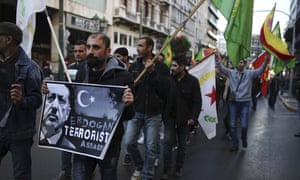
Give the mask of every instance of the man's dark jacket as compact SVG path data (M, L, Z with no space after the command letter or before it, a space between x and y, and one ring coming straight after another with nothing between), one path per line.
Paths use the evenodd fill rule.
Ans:
M143 75L141 79L136 83L135 90L135 104L134 102L135 111L141 113L149 115L153 115L160 114L163 112L165 104L166 103L169 89L169 70L167 66L161 62L157 61L155 65L155 69L151 73L147 72ZM144 70L143 60L140 58L130 66L129 71L133 76L136 79L140 73Z
M132 89L134 88L133 85L133 79L131 75L126 71L126 67L121 63L120 63L115 57L111 56L108 58L108 62L106 67L100 78L97 80L92 82L89 78L90 70L86 62L86 61L80 65L76 78L77 83L78 82L85 83L100 84L107 85L112 85L127 86ZM124 129L123 124L121 121L118 125L111 143L117 142L116 141L120 142L122 139L124 133ZM133 105L131 105L126 107L122 115L120 120L122 121L130 119L133 117L134 113Z
M41 91L42 79L42 74L41 70L37 64L27 56L23 49L19 48L18 53L6 61L16 61L15 66L15 82L22 84L22 97L21 102L13 105L8 118L5 126L0 129L0 137L4 137L15 140L24 139L33 137L33 136L36 131L36 111L40 106L42 102L42 95Z
M191 75L186 71L186 75L179 81L175 78L173 78L172 87L174 93L173 98L173 105L171 109L170 115L171 119L175 119L178 126L185 125L187 125L187 122L190 118L197 122L202 106L202 100L199 82L198 81L195 77Z

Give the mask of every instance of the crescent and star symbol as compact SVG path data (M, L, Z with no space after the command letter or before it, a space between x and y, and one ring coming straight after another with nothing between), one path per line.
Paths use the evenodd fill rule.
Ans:
M216 90L214 86L212 86L212 89L210 93L205 94L205 96L207 96L211 98L210 106L211 105L216 101Z
M86 108L84 107L88 107L91 103L95 102L95 97L91 96L90 97L89 99L90 103L86 104L85 105L82 101L82 97L84 93L85 94L89 95L88 91L86 90L81 90L80 92L79 90L77 97L77 101L80 106Z

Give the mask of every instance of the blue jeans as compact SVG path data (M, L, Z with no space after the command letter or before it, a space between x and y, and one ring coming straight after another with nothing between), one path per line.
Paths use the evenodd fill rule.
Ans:
M33 139L31 138L19 140L8 140L4 138L1 138L0 143L0 163L1 165L2 158L6 155L9 150L11 153L13 164L13 176L15 180L31 180L31 148L33 143Z
M154 163L156 156L159 130L161 122L161 114L153 115L149 115L136 112L134 118L128 121L125 136L125 143L128 152L134 163L136 170L142 170L142 179L150 179L154 177L154 172L155 170ZM144 133L145 153L145 160L144 162L139 150L137 146L137 140L139 136L140 132L142 128Z
M232 139L232 145L236 147L237 147L239 146L239 142L237 132L237 120L240 119L241 133L241 137L242 141L247 141L248 120L248 119L250 104L250 102L231 102L229 103L230 121L230 131Z
M164 173L168 173L171 168L172 162L172 149L173 145L176 143L176 139L177 137L178 148L176 156L176 162L175 167L177 170L183 167L186 149L186 142L189 132L189 127L188 125L184 125L175 127L175 123L174 120L170 120L165 123L164 132L165 133L164 140L163 154L164 160L164 167L163 169Z
M91 157L74 154L73 161L73 170L72 179L75 180L87 180L92 179L92 176L95 169L98 164L99 166L100 172L102 180L117 180L117 171L118 161L120 153L121 147L121 141L117 141L119 142L115 142L111 143L109 148L103 160L96 159Z

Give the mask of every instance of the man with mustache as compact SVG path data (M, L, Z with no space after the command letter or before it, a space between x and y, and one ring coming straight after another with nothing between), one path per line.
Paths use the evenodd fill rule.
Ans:
M98 84L128 86L128 88L124 90L122 100L125 105L125 108L114 134L106 154L103 160L77 154L74 154L73 162L72 177L73 180L84 180L91 179L94 171L97 165L99 166L101 177L104 180L108 179L113 180L117 180L117 170L119 155L120 155L122 138L124 133L123 121L132 118L134 114L134 110L132 104L135 99L131 90L133 87L133 77L128 73L124 64L114 57L110 55L111 51L110 44L110 40L108 36L102 33L94 33L89 36L87 42L87 53L88 55L86 61L81 64L76 75L76 82ZM49 93L49 87L44 83L42 87L42 93Z
M129 154L132 159L135 169L131 177L131 180L148 180L154 178L155 166L155 162L157 151L157 145L159 141L159 131L162 120L162 115L167 99L169 91L169 70L166 65L159 61L153 64L151 59L155 58L153 52L154 42L151 37L140 37L137 43L137 50L139 57L135 63L131 64L129 71L136 78L147 67L147 71L141 79L136 83L135 90L135 100L134 104L136 113L133 118L128 122L126 130L125 145ZM137 142L141 129L144 134L145 154L144 159L137 146Z
M61 145L65 146L69 148L75 149L75 147L69 140L62 136L63 128L64 123L68 120L71 108L70 105L70 99L69 101L70 92L68 88L64 85L62 84L58 84L54 85L49 83L48 88L49 91L46 97L46 101L43 119L41 129L40 143L43 144L52 144Z
M33 144L33 137L35 133L36 111L42 103L41 87L42 77L42 72L38 65L31 59L27 56L25 52L20 46L23 37L21 29L13 23L9 22L0 22L0 54L2 54L0 60L0 142L0 162L9 151L11 153L13 168L13 175L14 179L32 180L31 169L31 148ZM5 177L1 177L1 179L5 179Z
M74 154L72 180L82 180L91 179L95 168L98 164L100 171L101 179L106 180L104 179L117 180L117 170L119 155L120 155L122 138L124 133L124 129L122 121L133 118L134 110L132 104L134 99L131 90L133 87L133 79L121 62L113 56L111 56L110 40L108 36L102 33L94 33L89 36L87 42L87 61L80 65L76 78L77 82L97 84L129 86L123 93L123 99L122 99L126 106L116 129L106 154L103 160L101 160L86 156Z

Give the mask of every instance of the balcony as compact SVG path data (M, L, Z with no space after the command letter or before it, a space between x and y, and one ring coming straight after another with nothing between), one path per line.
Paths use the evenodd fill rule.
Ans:
M169 6L170 4L169 0L160 0L160 5L163 6Z
M219 19L217 11L215 7L211 4L210 4L208 8L209 8L210 12L218 19Z
M210 30L207 32L207 33L209 37L216 41L217 39L217 35Z
M212 25L213 28L217 30L218 29L217 24L213 19L209 18L208 21L209 24Z
M139 31L140 23L140 12L134 13L127 11L125 6L122 6L118 8L115 8L115 13L113 17L113 25L122 25L130 27L131 29L135 31ZM161 24L159 27L157 22L151 20L151 18L147 17L143 17L142 21L143 25L143 30L144 32L158 36L160 36L164 37L169 33L167 28L164 27L164 24Z

